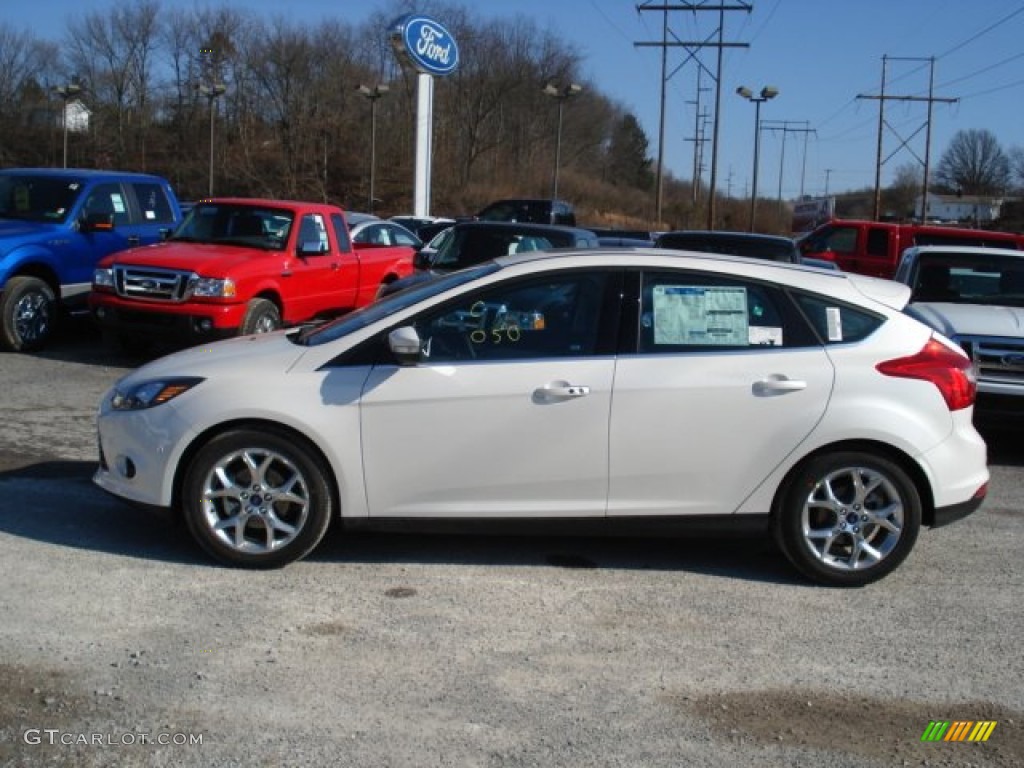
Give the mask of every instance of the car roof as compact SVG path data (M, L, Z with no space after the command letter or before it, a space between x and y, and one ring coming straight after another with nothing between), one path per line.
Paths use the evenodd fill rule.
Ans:
M594 233L588 229L564 225L523 222L491 221L463 221L454 223L452 227L459 230L471 230L482 229L494 231L510 231L528 234L541 234L553 232L572 233L578 236L596 239Z
M66 178L70 177L87 178L131 178L164 181L161 177L151 174L135 172L91 169L65 168L16 167L0 169L0 174L8 175L23 174L29 174L41 176L51 176L57 178Z
M498 257L492 260L504 269L530 263L547 262L550 268L596 266L606 265L621 267L636 266L671 269L685 268L716 271L729 276L766 279L784 285L843 296L853 301L868 299L896 310L903 310L911 296L909 287L896 281L834 270L826 270L797 263L781 262L737 256L655 248L604 247L600 248L566 248L553 251L527 252Z
M935 245L923 245L908 248L904 251L904 255L910 253L921 255L928 254L972 254L982 256L1000 255L1020 258L1024 258L1024 251L1015 249L979 246Z

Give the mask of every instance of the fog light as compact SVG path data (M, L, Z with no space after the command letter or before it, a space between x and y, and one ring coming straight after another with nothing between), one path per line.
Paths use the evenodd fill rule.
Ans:
M209 333L212 329L212 321L208 318L198 318L195 322L194 326L197 331L201 333Z
M134 462L129 458L124 456L120 456L117 461L116 464L118 472L126 479L131 479L135 477L137 471Z
M101 306L96 309L96 316L100 319L106 318L107 313L106 308Z

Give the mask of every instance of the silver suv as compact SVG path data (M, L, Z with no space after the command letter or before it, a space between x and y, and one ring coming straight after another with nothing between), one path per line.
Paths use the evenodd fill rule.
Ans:
M1024 251L994 248L958 246L922 246L906 249L894 278L912 288L911 302L906 311L960 344L973 359L978 378L978 392L974 416L979 425L992 428L1016 426L1024 421Z

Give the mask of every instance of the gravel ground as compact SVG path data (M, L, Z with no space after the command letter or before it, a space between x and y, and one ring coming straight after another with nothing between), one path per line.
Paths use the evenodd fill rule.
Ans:
M103 390L138 361L110 354L87 330L79 330L41 356L0 355L0 559L5 580L0 596L0 764L7 766L538 766L1024 766L1024 656L1020 651L1024 562L1024 450L993 443L991 495L978 514L942 530L924 531L911 558L892 576L863 590L809 587L766 542L350 534L334 530L309 559L274 572L248 572L211 565L181 528L104 495L90 483L96 455L92 413ZM998 724L986 743L921 743L921 735L931 720L995 720Z

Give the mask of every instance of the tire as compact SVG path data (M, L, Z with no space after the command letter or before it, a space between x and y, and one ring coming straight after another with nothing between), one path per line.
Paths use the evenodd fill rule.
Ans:
M0 298L0 332L4 346L13 351L34 351L42 348L51 337L57 315L57 305L54 292L45 281L29 276L16 276L8 280Z
M841 587L863 586L889 574L908 556L916 541L920 529L922 514L921 499L916 487L904 470L888 459L857 451L827 453L812 459L799 468L781 497L773 519L774 534L780 549L802 574L819 583Z
M183 514L191 534L207 553L222 563L251 568L277 568L304 557L319 543L327 531L332 515L333 503L326 470L321 460L298 441L275 432L241 429L227 432L215 437L199 450L189 465L182 486Z
M280 329L282 325L280 313L275 304L269 300L260 298L249 300L246 313L239 331L239 335L246 335L271 332Z

